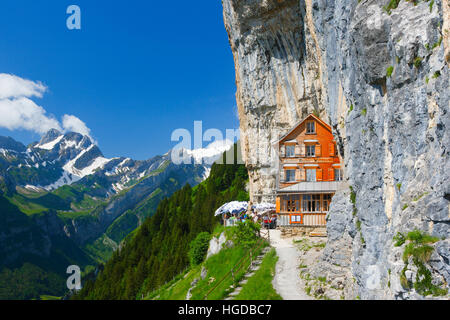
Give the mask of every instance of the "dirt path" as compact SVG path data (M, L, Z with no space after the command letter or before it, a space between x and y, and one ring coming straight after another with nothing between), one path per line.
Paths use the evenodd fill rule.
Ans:
M293 243L292 238L281 238L281 230L270 230L270 239L271 244L276 250L279 259L276 265L275 276L272 283L275 289L281 296L285 300L310 300L313 299L303 291L304 285L303 281L300 277L299 264L300 266L300 252Z

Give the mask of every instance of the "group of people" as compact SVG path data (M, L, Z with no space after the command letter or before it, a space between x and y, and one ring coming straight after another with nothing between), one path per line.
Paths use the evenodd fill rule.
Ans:
M266 213L262 215L257 213L252 210L250 216L247 211L245 211L238 213L225 213L223 216L224 224L227 226L234 226L238 222L244 222L250 219L257 223L261 223L262 227L267 227L272 228L276 227L276 216L269 213Z
M229 221L230 221L231 224L235 224L237 222L245 222L249 217L246 211L243 213L233 214L227 213L223 215L224 220Z

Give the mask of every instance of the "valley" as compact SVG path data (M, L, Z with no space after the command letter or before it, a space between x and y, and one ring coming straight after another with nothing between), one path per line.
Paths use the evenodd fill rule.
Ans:
M106 262L119 247L124 239L156 211L157 206L161 200L187 184L194 186L201 182L208 174L210 165L176 165L171 162L170 153L143 161L137 161L127 158L105 159L99 148L91 142L89 137L73 133L62 134L58 131L50 130L38 143L34 143L27 147L11 138L0 137L0 189L2 229L0 240L2 257L0 267L6 277L6 272L23 273L22 267L28 263L29 267L38 268L45 279L47 274L56 276L59 284L56 292L54 284L48 292L43 289L42 294L61 295L65 292L64 287L65 268L72 264L80 265L85 272L95 269L98 264ZM2 298L23 298L20 293L8 292L8 282L2 282ZM215 157L211 149L207 157ZM39 298L35 295L31 296L25 295L26 298Z

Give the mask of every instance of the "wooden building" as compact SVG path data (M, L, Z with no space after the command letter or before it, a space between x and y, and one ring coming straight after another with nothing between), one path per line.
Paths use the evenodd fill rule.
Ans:
M330 126L312 113L278 141L279 155L279 175L277 183L276 211L279 216L277 225L286 226L303 226L318 227L326 225L325 217L329 209L331 200L343 177L343 173L340 160Z

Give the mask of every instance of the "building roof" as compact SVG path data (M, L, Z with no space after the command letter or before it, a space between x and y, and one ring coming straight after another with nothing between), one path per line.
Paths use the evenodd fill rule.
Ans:
M318 117L313 114L309 114L309 115L299 122L288 132L277 141L273 144L275 144L279 143L287 137L301 125L307 120L310 118L314 118L317 121L323 125L332 133L331 126L322 120Z

